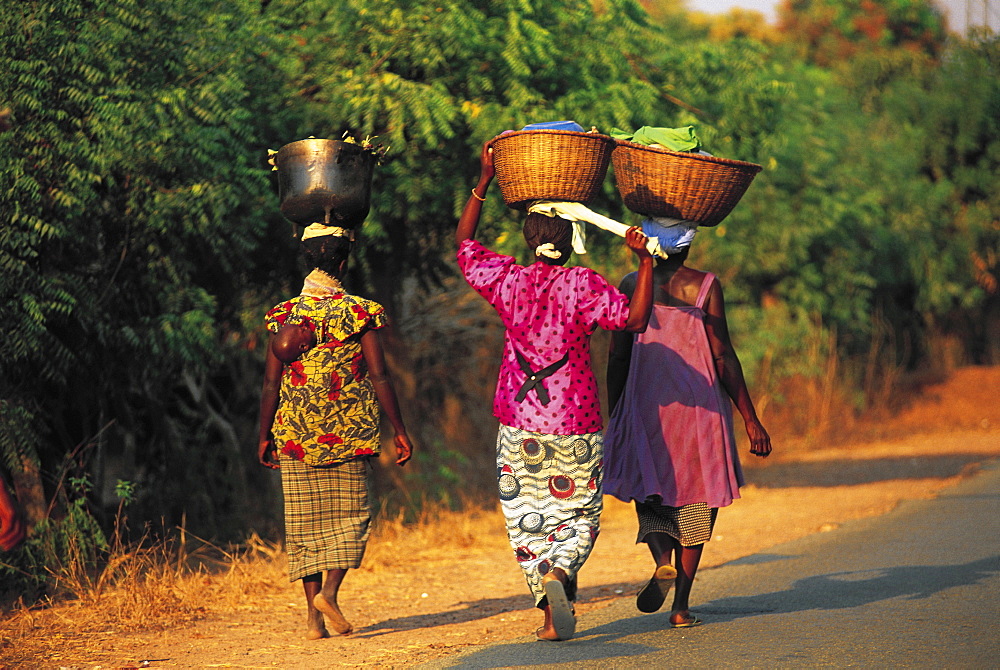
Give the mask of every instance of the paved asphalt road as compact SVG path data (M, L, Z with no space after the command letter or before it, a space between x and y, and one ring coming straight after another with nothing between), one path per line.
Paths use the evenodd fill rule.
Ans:
M986 463L980 472L932 500L908 501L887 515L851 522L829 532L815 534L700 573L693 592L692 609L706 624L692 629L669 629L665 612L647 615L637 612L632 598L623 598L606 608L581 617L575 639L561 643L544 643L528 638L474 650L422 666L428 668L556 667L634 669L682 667L695 668L1000 668L1000 460Z

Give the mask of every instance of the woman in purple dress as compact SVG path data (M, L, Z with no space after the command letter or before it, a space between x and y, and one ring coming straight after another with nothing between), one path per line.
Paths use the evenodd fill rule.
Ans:
M637 595L637 608L644 612L656 612L662 605L670 586L677 581L670 620L672 627L691 627L702 622L689 612L689 595L705 542L710 539L718 510L738 498L743 479L734 438L730 398L743 418L753 454L766 458L771 452L770 438L758 418L728 332L722 290L716 276L684 266L695 227L679 224L666 228L646 220L643 231L657 238L669 257L654 268L654 306L647 330L635 336L614 333L608 367L608 392L612 413L606 433L605 492L626 502L635 500L639 524L638 541L647 543L657 566L653 576ZM634 272L623 279L620 289L628 295L635 285Z

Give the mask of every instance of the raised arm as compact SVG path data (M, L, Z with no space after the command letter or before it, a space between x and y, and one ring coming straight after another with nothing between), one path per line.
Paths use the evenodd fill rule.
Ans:
M489 142L483 144L481 155L481 172L479 180L475 188L473 188L457 225L455 236L456 245L460 245L463 241L474 238L480 219L482 205L485 200L487 190L495 174L493 159L493 150Z
M612 331L611 336L606 378L609 406L609 411L613 412L624 390L629 372L632 347L634 340L634 335L626 331ZM625 276L618 287L620 291L631 298L635 290L637 274L633 272Z
M379 332L368 328L362 335L361 339L362 351L377 398L381 406L394 430L394 440L397 452L396 464L403 466L412 456L412 447L399 408L397 398L392 381L385 363Z
M706 330L717 373L725 388L743 419L750 442L750 452L758 456L765 457L769 455L772 449L769 436L758 418L747 387L740 362L731 342L725 315L724 301L721 287L717 279L712 285L705 305L706 315Z
M646 246L648 239L639 228L633 226L627 231L625 239L626 244L639 259L639 267L634 288L630 298L629 316L624 330L629 333L644 332L647 326L651 314L653 299L653 259Z

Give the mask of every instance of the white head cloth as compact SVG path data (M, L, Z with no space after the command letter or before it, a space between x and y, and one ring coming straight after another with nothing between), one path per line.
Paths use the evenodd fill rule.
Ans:
M630 227L625 224L596 213L581 203L557 201L534 201L528 207L529 212L542 214L552 217L556 216L573 222L573 251L578 254L587 253L584 247L585 237L582 222L586 222L624 238ZM649 238L645 244L651 254L662 257L666 257L666 253L660 249L658 241L654 238Z
M345 237L354 242L354 230L340 227L326 225L318 223L312 223L304 229L301 238L302 241L316 237L329 236Z
M545 256L549 258L557 259L561 257L562 253L556 249L552 243L545 243L536 247L535 252L536 256Z

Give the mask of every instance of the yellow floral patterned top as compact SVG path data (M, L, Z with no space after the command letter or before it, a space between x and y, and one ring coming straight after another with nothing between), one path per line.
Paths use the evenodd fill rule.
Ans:
M283 369L278 410L272 428L276 447L285 455L315 466L336 464L379 453L379 406L361 350L361 335L368 329L377 329L387 324L384 308L378 303L356 296L341 292L327 295L302 295L273 307L265 317L267 328L274 333L285 323L304 322L314 330L317 344Z

